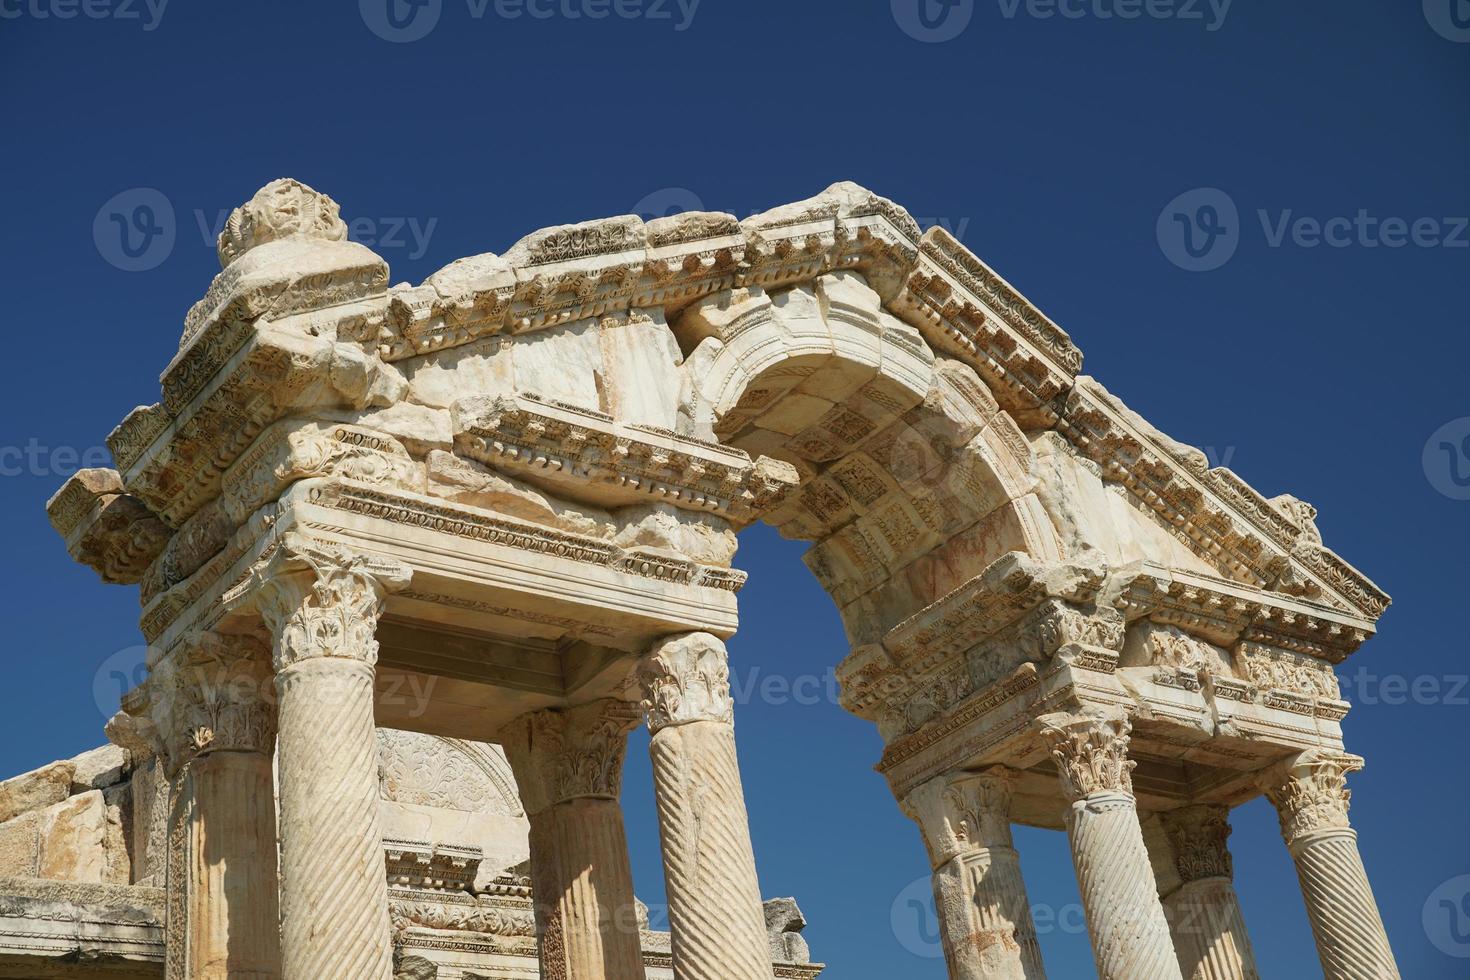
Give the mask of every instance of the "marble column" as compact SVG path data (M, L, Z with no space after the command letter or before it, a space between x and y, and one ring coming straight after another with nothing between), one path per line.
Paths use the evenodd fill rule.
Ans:
M914 789L903 802L903 810L920 825L933 869L933 885L948 973L952 980L1044 980L1045 974L1019 861L1011 836L1010 806L1015 774L1001 767L983 772L939 776Z
M602 700L564 710L539 711L521 717L502 730L499 737L515 775L530 822L531 865L541 976L588 980L642 980L644 973L640 929L619 795L627 735L639 720L636 706L616 700Z
M676 980L772 980L773 970L735 746L726 649L717 637L703 633L688 633L664 639L639 663L638 674L651 737L651 748L673 948L673 968Z
M154 709L164 741L164 767L173 788L166 874L169 894L167 976L174 980L280 980L282 967L279 931L276 815L272 758L276 732L269 650L251 638L203 633L188 636L155 675L166 688L155 693Z
M1159 814L1157 839L1147 840L1184 980L1260 980L1233 880L1233 862L1227 844L1231 830L1226 805L1195 805Z
M1357 836L1348 819L1350 793L1346 788L1346 775L1363 767L1363 759L1341 752L1314 748L1274 768L1263 779L1263 788L1278 812L1283 837L1294 860L1326 980L1396 980L1400 975L1357 845Z
M1090 709L1076 714L1061 713L1043 716L1039 721L1042 738L1051 750L1069 806L1066 816L1073 857L1100 980L1182 980L1139 821L1130 773L1136 764L1127 757L1131 725L1125 714L1117 710Z
M284 980L392 980L389 908L381 825L374 699L377 654L376 623L383 610L386 590L407 581L407 572L335 550L288 540L254 576L260 611L274 638L275 683L279 705L279 773L282 879L281 898Z

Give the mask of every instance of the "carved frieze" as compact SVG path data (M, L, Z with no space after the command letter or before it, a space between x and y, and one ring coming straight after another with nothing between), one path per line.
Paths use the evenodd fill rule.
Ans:
M144 579L150 566L168 545L172 532L141 500L125 493L119 473L110 469L79 469L47 503L47 513L54 527L62 536L73 559L95 569L104 582L115 584L136 584Z

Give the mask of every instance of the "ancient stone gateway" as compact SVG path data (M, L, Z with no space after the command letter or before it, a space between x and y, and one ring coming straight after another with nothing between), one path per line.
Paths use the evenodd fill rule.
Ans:
M814 976L791 901L762 904L736 757L724 640L737 629L736 531L758 519L812 545L805 560L840 609L852 650L839 669L844 706L877 724L887 745L878 767L928 845L951 978L1044 977L1011 824L1067 831L1103 980L1224 980L1258 975L1231 881L1228 809L1264 793L1276 805L1329 979L1376 980L1398 976L1349 823L1342 702L1332 669L1371 635L1389 598L1320 542L1311 506L1287 495L1269 499L1140 418L1081 371L1082 355L1067 334L941 229L922 234L903 209L850 183L744 221L719 213L614 218L535 232L506 252L459 259L418 286L390 286L384 260L348 238L334 201L290 180L270 184L232 216L218 244L223 270L190 314L157 403L133 411L108 438L118 469L83 471L48 506L73 555L111 582L140 585L151 670L110 730L130 754L135 834L128 888L163 907L167 977L387 980L390 976L475 976L535 954L544 977L721 980ZM618 790L627 731L649 725L672 937L649 934L633 895ZM446 811L508 829L454 840Z

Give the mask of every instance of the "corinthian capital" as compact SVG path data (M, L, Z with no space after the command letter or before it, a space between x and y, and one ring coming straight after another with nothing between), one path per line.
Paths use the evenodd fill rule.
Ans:
M1327 749L1312 749L1270 769L1263 778L1262 787L1278 812L1282 833L1289 846L1302 838L1319 832L1349 829L1350 792L1346 788L1346 775L1363 768L1364 761L1361 757Z
M127 727L135 734L145 734L163 761L166 773L177 774L194 757L216 751L246 751L266 753L273 751L276 728L269 649L262 643L250 637L201 632L188 635L152 672L146 684L146 726L139 722ZM115 723L109 728L120 736L130 734Z
M1175 865L1182 884L1212 878L1233 878L1233 863L1228 847L1228 839L1232 831L1228 819L1228 807L1215 805L1194 805L1160 814L1160 819L1172 846Z
M500 740L514 773L526 812L535 815L557 804L579 798L617 799L620 792L627 733L638 724L638 709L628 702L606 699L563 710L543 710L521 716L500 731Z
M1050 749L1067 795L1075 801L1097 793L1133 793L1131 773L1137 764L1127 757L1132 724L1121 710L1088 709L1079 713L1056 713L1042 716L1039 720L1041 737Z
M639 665L637 674L642 694L641 707L647 716L650 729L655 732L669 726L701 721L716 721L728 723L733 722L733 701L730 695L728 660L725 645L716 637L708 633L696 632L667 638L657 643Z
M938 869L962 853L985 847L1011 847L1010 808L1016 773L1003 767L996 767L979 773L964 773L940 776L916 787L902 802L903 811L919 824L933 868Z
M388 593L406 585L410 574L405 567L352 554L336 546L323 546L292 535L273 554L254 569L247 587L255 593L260 613L275 639L274 662L277 672L311 658L344 658L375 664L377 659L376 627Z

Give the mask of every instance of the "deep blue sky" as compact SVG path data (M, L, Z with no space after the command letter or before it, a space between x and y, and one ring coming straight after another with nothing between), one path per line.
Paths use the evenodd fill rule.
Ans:
M169 3L158 20L143 3L95 0L69 20L67 0L0 0L0 77L4 98L0 262L11 365L0 393L0 534L9 556L0 589L11 693L0 716L0 770L18 772L98 744L113 668L129 665L138 639L136 590L106 587L68 559L41 511L46 497L132 406L157 399L156 377L176 346L184 314L218 268L201 230L275 176L295 176L334 196L391 263L395 281L418 281L457 256L505 247L537 226L693 202L744 215L853 179L948 227L1065 327L1087 354L1086 369L1172 436L1205 448L1269 496L1287 490L1317 505L1326 541L1396 597L1379 635L1345 668L1348 744L1370 760L1352 784L1365 857L1406 978L1452 978L1470 973L1470 904L1455 918L1437 903L1470 893L1467 833L1465 608L1470 416L1467 367L1470 47L1448 0L1236 0L1225 17L1201 1L1201 18L1102 18L1119 4L1090 0L1070 19L1006 0L971 0L937 28L951 40L923 42L914 0L702 0L689 21L676 3L620 1L640 18L505 17L467 0L444 0L435 29L413 43L387 43L365 25L386 24L380 0L325 2ZM875 731L823 697L806 704L757 692L738 712L739 742L765 893L799 896L813 950L840 980L942 978L942 963L922 955L933 923L908 910L927 868L918 836L870 768L881 749ZM752 574L733 651L738 682L822 677L846 652L836 615L789 543L760 527L748 534L738 562ZM1267 980L1299 980L1319 973L1296 882L1269 808L1258 801L1235 814L1234 851L1246 915ZM1056 918L1041 936L1052 977L1093 976L1063 836L1019 833L1031 898ZM644 740L635 736L625 794L638 890L652 904L663 894ZM128 214L152 187L173 209L173 245L128 262L103 206L120 193ZM1337 224L1340 247L1311 243L1310 224L1270 244L1282 221L1354 216L1421 221L1419 243L1390 249L1373 233ZM1224 229L1235 254L1215 271L1189 271L1173 213ZM1238 217L1215 195L1166 204L1197 187L1223 190ZM556 0L576 11L600 9L597 0Z

